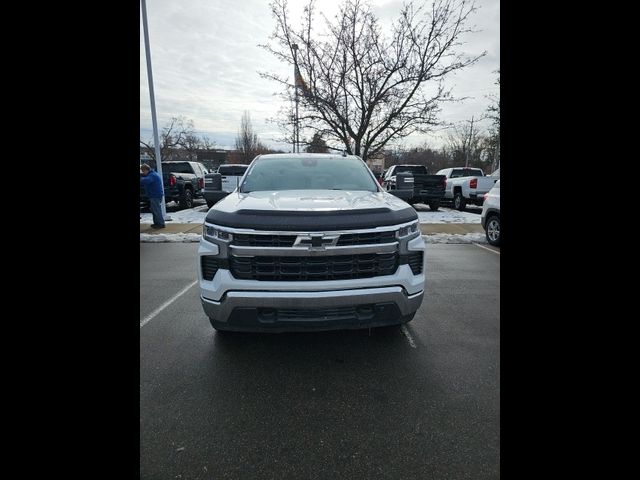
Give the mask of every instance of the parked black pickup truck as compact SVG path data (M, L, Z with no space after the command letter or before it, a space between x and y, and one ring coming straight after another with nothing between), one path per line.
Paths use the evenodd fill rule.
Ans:
M193 198L203 198L204 182L204 178L207 172L206 167L202 164L198 162L186 161L168 161L162 163L163 180L165 197L165 202L174 201L179 203L181 209L193 208ZM147 203L148 201L143 187L141 187L140 198L140 203Z
M429 175L425 166L421 165L393 165L385 172L382 182L382 187L390 193L413 205L417 203L423 203L428 204L431 210L436 211L439 207L445 193L446 181L446 175Z
M231 192L235 190L249 165L239 164L224 164L220 165L216 173L206 175L205 180L205 186L203 194L209 208L219 201Z

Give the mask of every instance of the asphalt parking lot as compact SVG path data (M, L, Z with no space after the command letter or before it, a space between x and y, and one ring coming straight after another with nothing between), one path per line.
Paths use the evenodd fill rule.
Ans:
M427 289L424 301L414 320L405 327L316 333L217 335L201 308L196 280L196 243L140 243L140 479L305 478L495 479L500 477L500 258L498 248L482 245L429 244L427 258Z

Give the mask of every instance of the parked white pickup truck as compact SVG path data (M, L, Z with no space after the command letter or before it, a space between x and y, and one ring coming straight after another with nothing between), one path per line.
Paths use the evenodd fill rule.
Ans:
M437 174L446 176L446 184L444 200L452 201L455 209L464 210L468 202L476 205L482 206L484 199L484 194L490 190L499 177L495 177L485 176L482 169L476 168L455 167L439 170Z
M201 303L214 328L220 331L276 332L367 328L407 323L412 319L423 301L426 277L426 245L421 235L416 210L400 199L384 191L362 159L353 155L297 153L260 155L255 158L237 188L211 208L207 214L198 251L198 269Z

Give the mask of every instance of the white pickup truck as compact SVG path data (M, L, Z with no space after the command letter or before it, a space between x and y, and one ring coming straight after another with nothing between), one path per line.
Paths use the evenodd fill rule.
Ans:
M201 303L214 328L220 331L267 331L274 332L365 328L406 323L411 320L422 303L425 291L426 246L419 229L417 212L410 205L383 190L361 158L351 155L298 153L260 155L255 158L237 188L212 207L207 214L197 255Z
M484 199L484 194L490 190L499 177L485 176L482 169L465 167L444 168L436 173L439 175L445 175L446 181L444 200L452 201L454 207L458 210L464 210L468 202L476 205L482 206Z

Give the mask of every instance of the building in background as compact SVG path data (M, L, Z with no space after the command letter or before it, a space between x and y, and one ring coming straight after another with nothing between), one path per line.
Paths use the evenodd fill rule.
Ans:
M209 150L197 150L197 161L205 165L206 168L210 171L215 171L220 165L228 162L228 158L231 152L227 150L217 149L211 149Z

